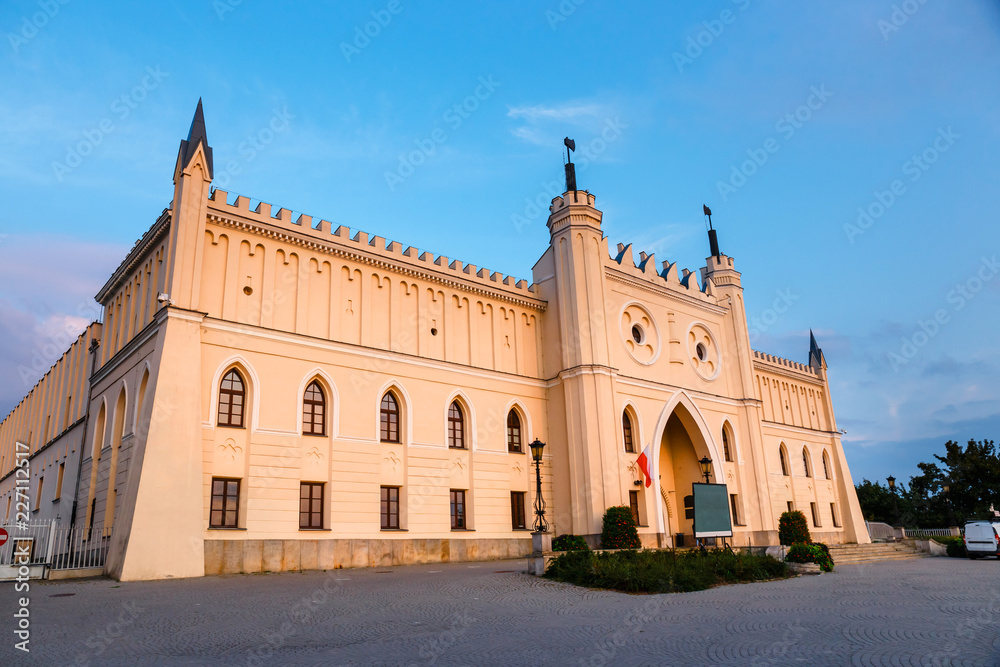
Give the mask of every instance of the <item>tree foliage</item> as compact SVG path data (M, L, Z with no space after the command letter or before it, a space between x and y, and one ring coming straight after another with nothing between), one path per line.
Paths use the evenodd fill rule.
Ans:
M603 528L601 536L601 549L637 549L641 547L641 543L630 507L626 506L614 506L608 508L603 518Z
M781 545L790 546L796 544L809 544L812 540L805 515L800 511L796 510L782 513L779 519L779 541Z
M909 487L897 482L896 503L898 518L893 506L893 496L888 487L866 479L856 486L859 501L865 520L921 528L937 528L952 525L962 525L965 521L992 517L991 506L1000 509L1000 453L992 440L969 440L964 447L950 440L944 444L945 455L933 455L934 461L917 463L922 474L911 477ZM950 487L948 492L943 491L945 486Z

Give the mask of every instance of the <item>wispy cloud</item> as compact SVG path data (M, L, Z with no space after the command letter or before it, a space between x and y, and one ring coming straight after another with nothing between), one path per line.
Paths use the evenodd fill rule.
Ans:
M93 296L128 252L128 246L83 241L46 235L9 235L0 246L0 338L4 342L0 349L0 414L6 415L65 351L69 345L100 312Z
M600 132L609 119L613 119L620 114L613 104L581 101L568 101L560 103L513 106L508 107L507 117L519 123L510 130L513 136L531 144L547 146L557 145L566 134L572 132L582 132L587 138Z
M594 104L575 105L571 103L554 106L537 105L533 106L510 107L507 116L513 118L523 118L531 120L552 119L562 122L577 122L581 119L600 117L605 113L600 105Z

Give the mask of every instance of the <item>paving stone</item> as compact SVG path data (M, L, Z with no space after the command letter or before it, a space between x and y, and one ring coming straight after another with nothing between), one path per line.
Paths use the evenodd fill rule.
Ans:
M0 644L0 665L135 664L308 665L500 664L505 665L648 665L747 664L863 665L1000 664L1000 561L930 558L839 566L833 573L774 582L728 586L690 594L630 595L560 584L523 574L528 561L516 560L222 576L148 582L116 582L104 579L31 582L31 655L15 654L11 638ZM5 609L13 610L14 587L0 586ZM282 556L266 543L262 545L264 563ZM0 627L13 638L9 612Z

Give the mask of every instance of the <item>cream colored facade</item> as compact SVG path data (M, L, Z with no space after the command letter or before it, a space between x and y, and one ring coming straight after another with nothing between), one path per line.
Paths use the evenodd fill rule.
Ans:
M173 200L98 293L104 322L94 323L0 426L0 503L12 497L15 442L27 444L44 482L37 516L114 526L106 572L123 580L197 576L209 573L325 568L518 556L530 552L530 532L514 528L512 492L522 492L527 528L531 526L535 476L526 444L537 438L547 443L542 467L543 495L553 533L598 536L604 509L636 501L644 544L664 547L692 530L683 508L704 456L713 460L713 481L727 484L736 511L734 545L777 543L777 517L791 505L807 514L815 537L832 543L869 541L833 415L822 352L813 345L808 366L751 350L740 278L729 256L710 257L700 277L622 245L610 250L593 193L572 190L553 200L548 224L552 241L534 267L532 284L342 227L260 204L210 188L213 170L200 105L190 134L178 153ZM235 527L212 528L213 479L238 480ZM242 428L219 425L232 400L219 389L234 368L244 384ZM321 527L300 529L302 483L321 485ZM322 436L304 432L304 397L315 381L323 396ZM399 442L383 442L380 405L390 391L399 406ZM60 463L68 469L75 510L50 502L51 478ZM382 529L382 487L398 488L398 529ZM654 484L641 487L636 455L652 442ZM452 529L451 491L465 492L465 529ZM449 447L452 403L461 411L463 448ZM520 425L521 452L509 452L508 416L514 410ZM624 414L628 415L633 451L626 451Z

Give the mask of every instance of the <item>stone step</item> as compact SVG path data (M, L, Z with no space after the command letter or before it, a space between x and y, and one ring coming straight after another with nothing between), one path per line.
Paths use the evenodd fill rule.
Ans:
M846 544L828 546L835 565L843 565L869 563L883 561L906 560L928 557L929 556L916 549L914 545L907 543L874 543L870 544Z
M931 556L919 553L910 553L908 554L901 554L883 557L844 557L839 559L834 558L835 564L846 564L866 562L874 562L896 560L905 560L930 557Z

